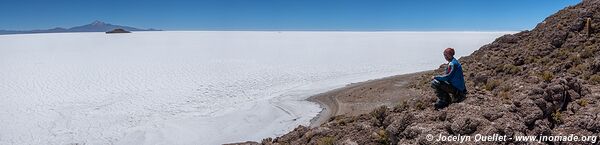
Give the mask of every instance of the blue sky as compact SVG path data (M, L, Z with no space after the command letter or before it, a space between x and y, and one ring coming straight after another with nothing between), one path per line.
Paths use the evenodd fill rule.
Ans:
M567 6L576 4L581 0L551 0L547 1L537 0L432 0L428 1L422 0L407 1L401 0L172 0L154 1L132 0L41 0L37 1L19 0L0 0L0 29L20 30L78 26L98 20L110 23L145 28L155 28L167 30L418 30L463 30L476 31L519 30L530 29L549 15Z

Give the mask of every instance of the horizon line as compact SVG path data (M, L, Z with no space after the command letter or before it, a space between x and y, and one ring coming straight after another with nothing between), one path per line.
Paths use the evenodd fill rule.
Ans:
M393 33L391 32L404 33L505 33L512 34L521 32L523 31L304 31L306 30L298 31L267 31L263 30L259 31L255 30L233 31L201 30L163 30L161 31L132 31L130 32L140 33L144 33L165 32L280 32L278 33L285 32L338 32L342 33L363 32L386 32ZM54 32L50 33L28 33L6 34L0 34L0 38L2 36L17 35L38 35L59 34L71 34L92 33L100 33L104 34L106 32Z
M331 30L323 29L325 30L315 29L300 30L292 29L273 30L271 29L259 29L255 30L247 29L249 30L243 29L245 30L162 30L160 31L181 32L196 32L200 31L209 32L233 32L238 31L243 32L247 31L252 32L515 32L528 31L526 30ZM158 32L156 31L132 31L135 32Z

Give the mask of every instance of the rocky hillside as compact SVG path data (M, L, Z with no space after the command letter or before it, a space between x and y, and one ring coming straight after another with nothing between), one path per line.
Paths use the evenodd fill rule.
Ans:
M409 101L403 102L392 108L382 107L370 113L357 116L337 116L319 127L315 128L298 127L293 131L280 137L264 139L261 144L440 144L440 142L431 142L426 139L426 134L439 135L473 135L477 134L488 135L496 134L509 136L526 135L600 135L600 101L600 35L596 29L600 28L600 0L584 0L582 3L565 8L547 18L532 30L503 36L491 43L482 47L471 55L458 60L463 64L467 86L469 90L468 98L463 102L453 104L436 112L431 105L437 99L429 85L431 74L422 75L419 81L413 82L411 86L422 92ZM503 143L525 144L509 140ZM543 142L550 144L562 144L559 142ZM445 65L436 70L441 73ZM578 142L584 144L589 144L589 142ZM470 144L477 144L473 142L466 142Z

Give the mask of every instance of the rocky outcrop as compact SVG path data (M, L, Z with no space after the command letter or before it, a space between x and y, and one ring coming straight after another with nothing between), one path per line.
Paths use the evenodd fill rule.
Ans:
M119 28L106 32L106 34L119 33L130 33L132 32Z
M600 106L599 102L600 84L600 34L593 29L600 26L600 0L585 0L579 4L568 7L550 16L536 26L533 30L500 37L493 42L482 47L469 56L460 59L463 65L467 87L469 91L468 97L464 102L452 104L447 108L436 111L431 105L436 99L434 93L429 87L430 78L434 73L422 75L418 81L412 82L411 86L421 92L419 96L404 102L393 108L382 107L370 113L357 116L337 116L319 127L314 128L298 127L293 131L280 137L265 139L261 144L434 144L426 139L427 135L472 135L476 134L489 135L497 134L510 136L525 135L600 135ZM506 143L525 144L509 139ZM550 144L561 144L561 142L543 142ZM436 72L443 72L443 66L441 66ZM467 144L477 144L472 141Z

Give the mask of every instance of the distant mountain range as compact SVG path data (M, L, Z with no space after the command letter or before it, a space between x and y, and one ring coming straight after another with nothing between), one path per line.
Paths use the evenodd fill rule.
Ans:
M162 30L154 29L143 29L127 26L115 25L99 21L95 21L91 23L86 25L85 25L68 28L63 28L59 27L51 29L39 30L26 30L22 31L8 30L0 30L0 35L7 34L22 34L41 33L52 33L73 32L105 32L113 30L119 28L124 29L128 31L160 31Z

